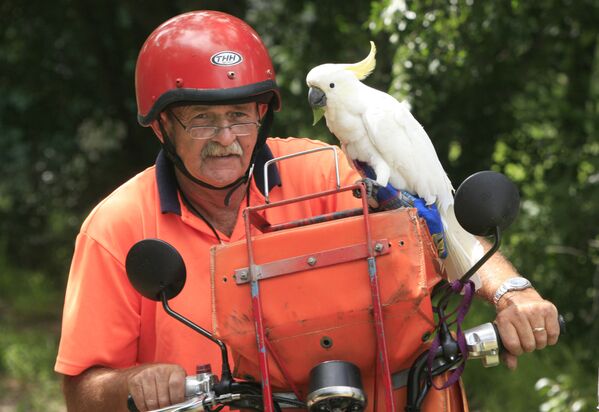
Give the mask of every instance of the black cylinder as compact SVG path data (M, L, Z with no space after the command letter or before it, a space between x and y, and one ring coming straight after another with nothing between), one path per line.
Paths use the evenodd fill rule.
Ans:
M321 363L314 367L310 372L309 391L307 398L307 403L310 411L330 411L334 410L351 411L355 412L364 410L366 403L366 396L363 390L360 371L358 367L350 362L334 360Z
M327 361L319 364L312 369L310 373L309 389L309 393L313 392L324 387L337 386L347 386L362 389L361 375L358 367L350 362L333 360L334 361Z

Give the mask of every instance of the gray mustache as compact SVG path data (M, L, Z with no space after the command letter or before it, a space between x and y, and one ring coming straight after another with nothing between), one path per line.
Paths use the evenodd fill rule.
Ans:
M224 146L217 142L213 141L209 141L203 149L201 155L202 159L209 157L225 156L232 155L236 155L240 156L243 155L243 150L239 142L235 140L233 143L227 146Z

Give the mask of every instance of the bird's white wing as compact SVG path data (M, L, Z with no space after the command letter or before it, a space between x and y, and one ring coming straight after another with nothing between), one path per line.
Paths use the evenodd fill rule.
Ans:
M388 99L381 98L376 105L370 105L363 117L369 139L392 170L390 181L395 188L407 190L424 199L427 204L436 203L442 218L447 241L448 257L444 262L449 280L456 279L465 273L482 254L482 247L476 238L460 227L455 218L453 210L453 188L439 160L430 138L405 105L392 98ZM475 285L480 286L480 281L474 276Z
M433 145L423 128L407 109L406 105L399 102L389 95L381 93L375 104L370 105L363 116L364 123L367 131L367 135L382 157L389 165L392 171L390 182L395 188L407 190L423 198L429 204L439 201L439 206L444 208L452 203L452 186L437 156Z

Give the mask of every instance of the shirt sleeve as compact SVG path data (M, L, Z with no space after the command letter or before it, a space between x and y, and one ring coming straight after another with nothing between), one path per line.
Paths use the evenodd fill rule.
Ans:
M66 291L61 337L55 371L67 375L77 375L94 365L116 368L132 366L136 363L140 323L140 314L141 298L129 284L123 262L119 261L104 247L85 233L80 233L77 238L75 250Z

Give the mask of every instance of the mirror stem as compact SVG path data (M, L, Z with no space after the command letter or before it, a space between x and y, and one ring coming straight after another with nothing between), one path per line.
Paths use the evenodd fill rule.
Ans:
M168 299L165 292L161 291L161 299L164 310L171 316L213 342L217 344L220 348L222 357L222 361L221 384L228 385L233 381L228 358L228 352L225 344L220 340L215 337L209 332L171 309L168 303Z
M499 248L501 241L501 230L499 226L494 227L494 244L481 259L474 264L458 281L464 286L467 282L476 272ZM437 306L441 308L445 307L449 299L453 294L451 287L447 284L445 288L438 289L438 293L445 289L445 293L440 300Z
M461 277L459 281L464 285L489 258L495 253L496 253L499 248L501 241L501 230L499 226L496 226L494 230L494 238L495 240L493 245L481 259L477 262L475 264L469 271Z

